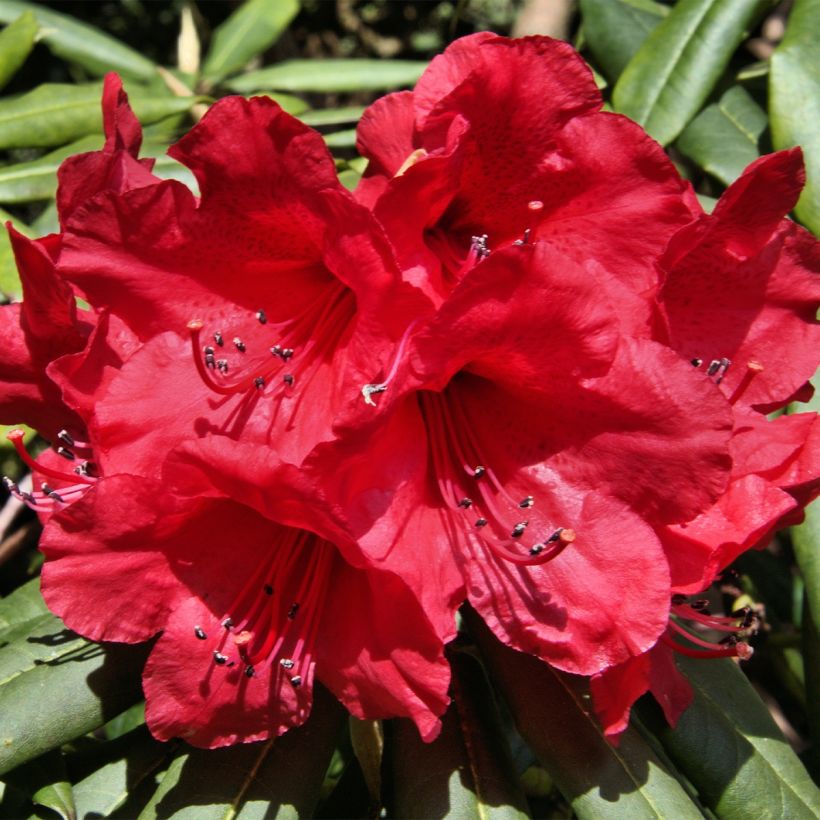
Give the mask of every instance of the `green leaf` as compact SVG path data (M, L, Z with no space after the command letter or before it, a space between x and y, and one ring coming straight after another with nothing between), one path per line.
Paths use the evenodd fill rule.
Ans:
M584 34L591 52L609 80L614 82L648 35L669 12L668 7L653 0L580 0Z
M24 792L34 804L50 809L66 820L73 820L77 816L72 788L67 775L64 758L61 752L56 749L16 769L5 778L7 782Z
M509 749L503 735L497 708L480 664L463 653L454 652L450 657L453 670L454 700L444 717L441 735L430 745L422 742L415 726L408 720L395 721L391 749L394 789L394 804L391 816L404 817L511 818L528 818L527 803L515 776Z
M324 688L316 684L311 715L304 726L291 730L276 740L208 751L195 749L176 758L168 769L152 799L139 816L139 820L155 820L159 818L189 818L193 820L225 820L236 817L246 820L280 817L289 818L309 817L318 800L321 785L346 717L344 710Z
M19 587L10 594L0 600L0 646L4 646L8 641L7 636L11 630L15 629L21 625L50 614L40 593L40 581L39 576Z
M751 806L757 818L814 818L820 811L820 793L807 772L778 729L767 709L737 665L728 659L701 660L681 657L677 661L694 688L694 702L683 714L675 730L670 729L662 719L655 720L657 733L669 755L697 788L704 803L723 820L747 820ZM642 716L653 710L654 704L641 703L640 710Z
M4 87L24 63L33 48L38 30L38 26L34 15L28 10L7 26L0 34L0 89Z
M0 773L5 772L99 726L141 698L140 671L147 652L146 647L105 646L91 643L69 632L55 616L34 620L29 636L18 636L0 651L2 678L0 685L0 714L4 715L0 733Z
M22 289L13 252L5 225L9 220L19 232L30 237L38 234L23 223L0 208L0 222L4 223L0 229L0 292L9 296L20 297Z
M785 37L772 56L769 78L769 103L773 146L778 150L798 145L803 149L807 175L806 185L795 209L796 216L817 235L820 235L820 62L817 57L817 48L820 41L820 0L796 0L788 20Z
M56 55L83 67L94 75L101 76L109 71L115 71L125 78L131 78L145 81L153 79L156 73L156 66L141 54L128 46L93 27L78 21L73 17L38 5L17 0L0 0L0 22L11 23L27 10L33 13L40 28L40 39Z
M19 147L48 147L62 145L87 135L102 132L101 85L94 83L83 85L61 84L43 84L32 91L17 97L0 100L0 149ZM176 113L185 112L198 102L204 101L202 97L147 96L137 88L132 90L129 96L133 109L142 123L154 123Z
M365 110L362 106L350 106L348 107L329 109L323 109L310 111L300 116L300 118L304 123L313 127L318 126L323 126L340 124L358 121Z
M711 174L726 185L731 184L741 174L745 167L759 157L759 139L767 124L767 115L742 86L733 86L722 95L719 101L705 108L684 130L679 137L676 144L680 151L698 164L702 169Z
M607 742L591 710L592 706L581 678L561 673L534 657L514 651L497 640L474 610L466 609L465 619L478 644L492 678L506 699L520 733L528 743L580 819L593 818L663 818L702 818L702 813L636 730L631 727L622 734L617 748Z
M349 720L349 730L351 745L362 772L373 806L381 805L381 773L383 761L384 743L384 734L382 722L378 720L361 720L351 716Z
M322 135L328 148L343 148L347 149L355 147L357 134L356 129L348 129Z
M310 106L302 99L294 95L279 93L262 92L259 96L269 97L279 104L285 112L295 116L300 116L305 112L310 111Z
M144 804L155 789L151 776L158 770L174 750L174 745L159 742L152 738L146 728L141 727L120 738L117 742L102 744L101 748L94 751L92 761L96 764L91 772L77 782L73 789L78 816L84 818L109 816L117 810L120 816L136 816L142 806L135 806L133 810L123 814L124 807L142 796ZM147 795L142 794L147 787L151 788Z
M240 93L249 93L262 89L269 89L294 92L322 92L327 93L340 92L389 90L413 85L427 66L427 62L404 60L347 59L317 59L313 60L293 60L239 76L227 83L231 89Z
M103 141L101 135L89 135L34 160L0 167L0 202L7 203L27 202L48 199L54 196L57 188L57 170L66 158L75 154L101 149Z
M733 53L758 15L768 4L768 0L679 0L665 19L652 31L621 74L613 93L614 108L640 123L659 142L666 145L677 136L700 108L725 69Z
M209 50L203 65L203 75L210 80L218 80L242 68L248 61L274 44L299 11L299 0L247 0L215 29Z

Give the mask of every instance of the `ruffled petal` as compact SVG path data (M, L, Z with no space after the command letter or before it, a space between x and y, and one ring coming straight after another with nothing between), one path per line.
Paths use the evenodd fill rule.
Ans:
M418 600L401 580L389 573L374 571L364 572L347 567L338 573L330 589L327 603L328 617L324 622L317 648L317 674L355 716L360 718L409 717L415 722L423 739L429 742L438 735L441 725L439 719L449 703L448 691L450 672L443 650L443 643L434 630Z
M785 517L797 507L796 502L790 495L758 476L748 475L731 483L726 491L713 506L691 521L657 529L670 565L673 592L681 594L694 594L708 586L717 573L743 552L760 544L780 526Z
M271 100L227 98L214 105L204 119L173 150L174 157L186 163L196 173L203 195L199 204L186 187L172 180L114 195L104 193L76 209L67 220L59 268L97 307L110 307L143 339L168 329L184 334L188 320L217 318L230 304L252 313L264 308L271 320L297 315L317 300L334 280L321 266L325 221L320 214L322 190L341 188L336 177L334 164L319 135L287 115Z
M70 628L94 640L137 642L146 640L162 629L169 614L180 602L184 593L172 568L172 560L163 550L167 545L157 538L161 513L157 500L162 494L161 486L146 479L123 475L102 480L83 497L52 519L41 537L40 546L47 559L43 569L42 591L48 606L62 618Z
M660 294L660 306L666 325L670 345L687 359L716 360L726 359L733 362L722 381L722 391L739 406L782 407L813 374L817 365L816 351L820 342L820 327L815 319L820 300L820 246L808 233L785 218L799 194L803 178L799 148L764 157L752 164L724 194L711 216L706 216L674 237L660 263L667 276Z
M137 159L142 140L142 129L130 107L120 79L116 74L110 73L105 76L102 100L103 124L106 141L102 150L78 155L69 158L59 167L57 201L61 224L84 202L103 191L121 192L136 188L154 184L160 180L151 173L154 159Z
M369 160L366 170L356 189L356 199L371 208L390 180L400 170L416 148L414 143L415 115L412 92L405 91L385 95L366 109L357 127L357 152Z
M210 609L197 597L189 597L181 600L171 613L162 635L151 652L142 678L146 699L146 721L153 735L162 741L180 737L197 747L214 748L241 742L251 742L277 736L306 720L312 703L312 686L294 687L278 664L259 670L252 678L246 675L242 664L216 665L213 653L219 651L221 633L212 630L203 641L197 638L192 626L213 618Z

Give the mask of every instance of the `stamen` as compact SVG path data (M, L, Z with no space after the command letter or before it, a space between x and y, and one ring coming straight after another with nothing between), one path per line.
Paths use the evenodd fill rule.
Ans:
M703 361L702 359L698 358L693 358L690 362L693 367L698 368L702 365Z
M244 342L238 337L234 337L232 341L235 347L241 352L246 352L246 346Z
M291 374L285 374L283 377L283 381L286 385L291 386L293 386L294 382L294 376Z
M299 675L295 675L290 678L290 683L295 687L293 688L298 688L302 683L302 677Z
M265 312L263 309L259 309L255 314L258 321L262 325L267 324L267 317Z
M24 431L18 429L14 429L7 434L6 439L12 442L17 452L20 457L32 471L51 478L73 482L76 481L74 474L70 473L65 473L42 464L31 458L26 449L23 440L25 435ZM91 484L95 483L95 478L88 476L80 475L79 478L83 483Z
M73 452L62 446L57 448L56 452L61 456L68 460L72 461L76 458Z
M246 677L250 678L254 676L255 672L254 667L249 664L245 666L244 673Z
M194 627L194 633L197 639L202 640L207 640L207 633L198 625Z
M73 447L75 444L74 440L67 430L63 429L58 432L57 437L59 440L69 447Z
M543 209L544 205L543 201L537 200L533 200L528 202L528 206L529 210L534 211L539 211Z
M294 660L287 658L282 658L279 662L282 668L286 670L291 670L294 666Z
M516 510L532 508L535 499L531 495L517 501L509 495L493 473L482 465L475 467L477 454L476 444L471 435L469 419L464 416L455 397L445 393L420 393L419 404L428 429L432 462L443 499L462 499L447 501L451 509L477 507L481 515L473 520L472 533L492 525L489 531L482 532L479 541L495 557L523 566L531 566L553 560L575 539L574 531L567 528L557 528L546 542L525 546L526 552L516 551L513 547L524 535L531 521L509 520ZM486 476L487 481L471 485L479 496L461 497L459 491L464 489L463 482L477 475ZM501 500L509 509L503 512L496 503Z
M216 331L213 337L216 344L221 347L224 346L224 340L223 335L221 331Z
M523 238L518 240L514 241L513 245L520 246L528 244L530 235L532 229L528 228L524 230Z
M473 472L473 476L476 480L481 479L485 475L486 471L485 466L479 465L474 468Z
M214 662L218 665L224 665L228 662L228 657L216 650L214 650L213 655Z
M263 389L265 385L265 380L261 377L256 377L254 380L254 386L259 390Z
M488 238L487 233L482 235L474 236L471 237L471 252L480 260L490 255L490 250L487 244Z

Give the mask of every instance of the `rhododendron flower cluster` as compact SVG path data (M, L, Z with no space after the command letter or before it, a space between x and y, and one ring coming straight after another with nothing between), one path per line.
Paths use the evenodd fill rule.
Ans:
M589 676L597 714L609 736L624 730L633 700L650 689L674 723L691 696L673 654L748 657L752 615L713 615L696 597L740 554L796 520L819 489L816 414L768 415L811 394L807 382L817 366L820 253L816 240L787 218L804 182L800 149L765 157L748 168L707 215L660 147L635 122L605 111L589 69L568 45L543 37L512 40L483 34L461 39L430 64L414 91L387 95L364 113L358 147L370 163L356 191L345 191L321 137L266 99L221 99L170 152L198 178L199 197L178 182L159 180L138 156L141 133L116 76L107 78L103 102L106 139L104 150L69 159L60 171L60 233L35 242L13 234L25 299L0 313L12 353L3 364L2 420L31 423L56 446L35 462L11 436L41 484L33 494L9 487L45 517L43 594L69 627L96 640L139 642L159 634L144 672L148 724L156 736L215 746L270 737L306 720L314 681L321 681L359 718L412 717L425 740L434 739L448 701L449 671L443 648L456 634L456 611L466 600L504 643L568 672Z

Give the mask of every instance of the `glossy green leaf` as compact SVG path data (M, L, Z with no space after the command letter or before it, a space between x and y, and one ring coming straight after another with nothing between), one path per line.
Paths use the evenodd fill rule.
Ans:
M57 186L57 170L66 158L75 154L100 149L103 143L102 135L89 135L49 153L32 161L0 167L0 203L18 203L48 199L54 196Z
M580 0L580 5L584 34L591 52L609 80L614 82L649 34L669 12L669 7L652 0Z
M399 60L351 59L324 59L306 60L300 59L290 61L239 76L228 83L230 88L240 93L247 93L267 89L295 92L325 92L378 91L410 86L414 84L428 64L422 61Z
M54 54L79 65L95 75L101 76L109 71L115 71L125 78L131 78L145 81L153 79L156 73L156 66L139 52L92 26L83 23L70 16L34 3L21 2L17 0L0 0L0 22L10 23L27 11L32 11L40 28L40 38Z
M50 615L34 620L28 635L18 635L0 650L0 714L4 715L0 729L0 773L7 771L99 726L141 698L140 671L146 655L145 647L104 646L88 642L67 630L59 619Z
M273 741L243 745L210 751L193 749L176 758L168 769L152 799L140 815L140 820L155 820L159 818L184 818L192 820L221 820L235 817L245 820L309 817L319 798L320 788L339 735L345 724L346 713L331 694L317 684L310 718L304 726L290 731Z
M0 89L4 87L24 63L34 46L38 29L38 25L32 12L27 10L0 32Z
M768 4L768 0L679 0L668 15L648 36L622 73L614 89L613 102L615 109L640 123L659 142L666 145L679 134L704 103L751 24Z
M47 608L40 592L40 578L35 578L19 587L10 594L0 600L0 648L8 643L8 636L12 630L16 630L21 625L35 620L49 614Z
M767 114L741 86L733 86L722 95L719 101L702 110L679 136L676 144L680 151L726 185L730 184L742 173L746 166L759 157L759 139L767 124Z
M62 145L87 135L102 132L101 86L97 83L82 85L60 84L43 84L32 91L18 97L0 100L0 148L27 147L48 147ZM130 102L138 118L144 123L156 122L176 113L185 112L204 98L198 97L146 96L137 89L129 89Z
M356 129L348 129L340 131L334 132L322 135L328 148L339 148L350 149L355 147L356 143Z
M80 777L72 789L79 818L107 817L117 811L119 816L135 816L142 806L132 806L142 795L144 804L154 791L153 776L175 750L175 745L159 742L152 738L146 727L141 727L111 743L105 743L84 761L86 770L93 763L90 771ZM146 788L151 790L144 794Z
M6 782L25 793L33 804L49 809L65 820L73 820L77 815L72 788L67 775L64 758L61 752L56 749L18 768L6 776Z
M769 103L773 146L778 150L798 145L803 149L807 175L806 185L795 209L796 216L817 235L820 235L820 62L817 51L820 40L820 0L796 0L788 21L785 37L772 56L769 80Z
M365 109L360 106L351 106L347 107L330 109L321 109L307 112L299 117L304 123L313 127L318 126L324 126L355 122L359 120Z
M218 80L242 68L251 59L273 45L299 11L299 0L247 0L216 28L202 70L205 77L211 80Z
M465 618L478 644L491 676L506 699L518 729L581 820L588 818L652 818L684 820L688 818L702 818L702 812L635 729L630 728L622 734L617 748L607 742L594 715L583 679L561 673L532 656L517 652L501 644L472 610L467 610Z
M454 679L453 702L443 718L443 730L432 744L422 742L414 725L408 720L394 721L391 749L394 789L394 805L390 816L403 817L503 818L528 818L527 803L515 776L511 756L501 729L498 711L479 662L458 652L450 656Z
M728 659L703 660L680 657L679 665L694 687L694 702L683 714L675 730L670 729L662 719L656 721L656 731L669 755L697 788L703 802L723 820L747 820L752 805L756 817L779 818L813 818L820 812L820 792L774 722L768 710L737 665ZM641 715L649 712L653 705L641 704Z
M26 225L0 208L0 221L2 225L0 229L0 293L10 296L18 297L22 290L16 264L5 224L10 221L18 231L27 236L35 235Z

